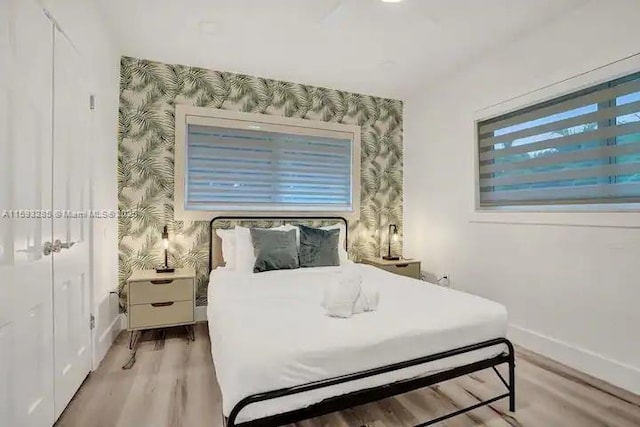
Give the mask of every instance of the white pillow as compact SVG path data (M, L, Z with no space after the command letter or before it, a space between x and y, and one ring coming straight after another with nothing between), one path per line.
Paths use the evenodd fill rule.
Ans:
M235 270L239 272L248 273L253 273L253 271L256 259L250 232L250 228L235 225L235 238L236 246L235 250L236 256ZM285 226L280 226L269 228L272 230L285 230Z
M225 267L232 270L235 269L236 261L236 238L235 229L216 229L216 233L222 241L222 257L225 262Z
M340 263L341 266L349 262L347 250L346 252L345 248L345 239L346 233L345 224L334 224L334 225L318 227L321 229L325 230L340 229L339 238L338 248ZM300 244L300 234L299 227L288 223L280 227L284 230L288 231L294 229L296 230L296 241L299 250Z

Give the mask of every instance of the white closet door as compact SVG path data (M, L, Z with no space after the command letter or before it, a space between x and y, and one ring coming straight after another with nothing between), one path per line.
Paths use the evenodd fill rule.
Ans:
M0 426L50 426L54 419L52 305L52 256L42 253L46 242L51 240L51 219L46 216L51 207L52 87L52 48L53 26L36 2L29 0L1 0L0 5L0 283Z
M66 36L56 30L54 38L54 131L53 154L53 204L54 208L53 231L54 244L60 241L62 249L53 257L53 274L55 361L55 414L57 419L91 370L89 283L89 218L83 217L89 206L89 183L90 161L104 161L96 158L89 159L90 146L89 121L90 117L89 94L84 84L82 63ZM62 216L54 213L64 212Z

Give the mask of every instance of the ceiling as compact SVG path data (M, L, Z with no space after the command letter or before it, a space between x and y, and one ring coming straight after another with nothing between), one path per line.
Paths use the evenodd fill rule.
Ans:
M379 0L95 0L100 11L117 37L124 55L241 73L381 96L403 99L447 74L457 71L499 46L534 31L546 22L568 13L587 0L405 0L399 3L386 3Z

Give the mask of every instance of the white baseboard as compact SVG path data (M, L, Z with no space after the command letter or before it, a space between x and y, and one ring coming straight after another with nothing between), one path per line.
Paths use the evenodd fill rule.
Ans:
M122 313L114 318L104 331L98 336L95 346L93 369L95 370L103 359L107 352L122 329Z
M207 320L207 306L196 306L195 313L195 318L196 322L206 322Z
M110 339L114 332L117 333L118 333L121 328L121 315L119 315L114 318L110 324L106 329L100 336L98 340L98 342L103 342L108 339ZM118 330L114 331L114 328L118 328Z
M591 351L536 332L514 324L509 324L508 331L508 336L514 343L589 375L636 394L640 394L640 369L638 368Z

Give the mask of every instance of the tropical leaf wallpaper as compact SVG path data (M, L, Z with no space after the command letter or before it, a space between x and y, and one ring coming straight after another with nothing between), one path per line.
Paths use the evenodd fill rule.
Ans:
M153 268L161 263L163 255L160 235L164 225L168 225L171 237L170 265L191 266L197 270L198 305L206 304L209 234L207 222L183 222L175 220L173 212L174 105L181 104L360 125L362 129L361 212L360 219L349 223L349 250L351 258L357 260L367 256L378 256L386 252L387 224L397 223L402 236L403 134L401 101L293 83L187 66L167 64L122 56L121 69L118 145L118 188L120 209L136 210L135 217L119 218L119 275L121 291L132 270ZM394 251L401 251L402 238L394 244ZM233 227L230 222L215 227Z

